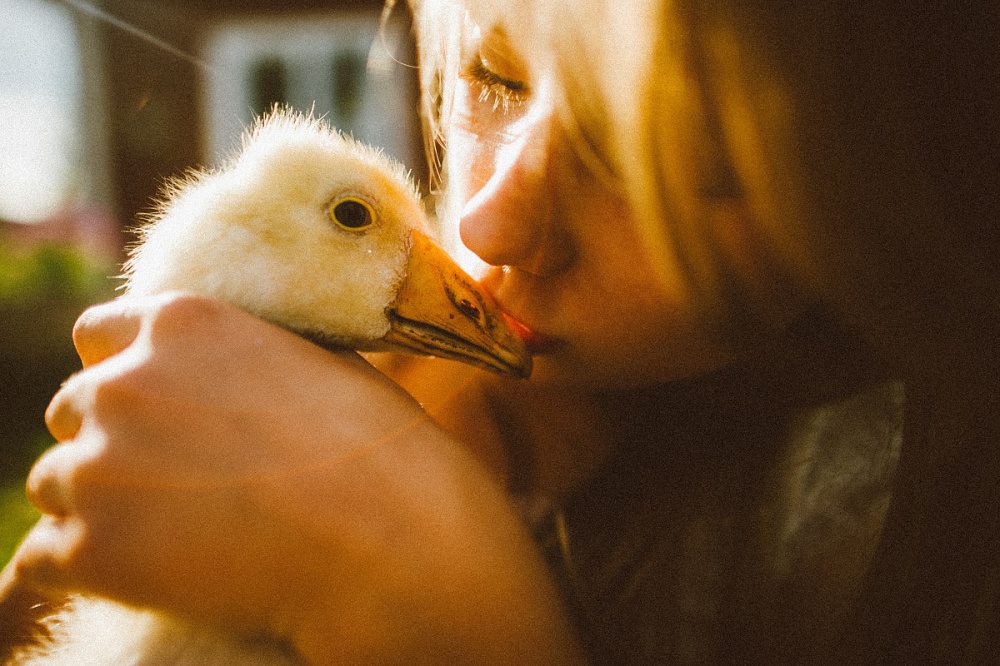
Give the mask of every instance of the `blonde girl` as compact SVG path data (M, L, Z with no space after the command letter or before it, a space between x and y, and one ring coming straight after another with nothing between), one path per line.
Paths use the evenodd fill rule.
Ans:
M46 516L22 547L16 563L22 576L49 591L82 588L285 640L309 663L982 663L997 654L998 491L996 191L995 12L991 7L951 7L653 0L423 1L415 2L429 151L448 189L440 209L466 246L487 264L482 278L535 354L536 375L528 383L506 382L442 362L381 358L375 362L420 404L354 356L330 356L222 304L187 296L96 308L80 319L75 338L86 368L53 399L48 426L62 443L37 464L29 486ZM236 482L181 492L206 464L244 466L247 441L269 452ZM136 485L153 460L173 484Z

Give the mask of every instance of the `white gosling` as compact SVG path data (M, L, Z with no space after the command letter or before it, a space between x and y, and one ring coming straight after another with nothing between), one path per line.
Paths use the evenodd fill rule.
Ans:
M491 299L430 239L419 195L402 168L377 151L345 137L315 119L286 111L277 111L256 124L244 138L242 152L221 170L196 172L171 184L124 267L125 298L179 290L220 298L326 346L366 350L397 349L455 359L521 378L530 375L531 358ZM132 608L99 598L75 597L65 608L43 621L49 635L22 649L9 663L14 666L201 666L220 664L290 666L302 663L288 646L269 637L231 635L196 626L158 611Z
M125 294L144 295L180 290L218 297L321 343L366 351L400 349L457 359L516 376L530 375L531 359L490 298L430 239L422 203L402 167L372 148L339 134L315 119L280 110L259 122L245 137L240 155L222 170L197 172L169 185L163 201L144 229L125 266Z

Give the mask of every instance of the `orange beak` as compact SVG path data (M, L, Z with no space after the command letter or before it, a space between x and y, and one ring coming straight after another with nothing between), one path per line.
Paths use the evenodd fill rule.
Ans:
M394 302L387 310L391 328L384 341L402 350L462 361L513 377L526 378L531 374L532 360L522 341L509 326L491 297L433 241L423 233L413 232L405 278Z

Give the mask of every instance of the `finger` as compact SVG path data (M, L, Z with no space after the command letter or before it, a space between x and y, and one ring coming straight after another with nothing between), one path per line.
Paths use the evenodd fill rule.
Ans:
M73 341L84 367L98 363L118 353L130 345L139 333L141 322L141 312L130 300L122 299L91 307L78 317L73 330Z
M30 531L23 541L11 562L16 577L45 592L51 594L69 590L77 577L69 570L80 548L85 531L82 523L75 519L50 516L43 516Z
M75 472L83 460L85 452L83 444L58 444L48 450L36 461L27 478L25 489L29 501L44 514L55 516L64 516L70 514L74 508L71 490Z
M82 409L78 406L81 399L81 382L78 374L72 376L64 382L61 389L54 395L47 408L44 415L45 422L52 436L60 443L76 436L82 424Z

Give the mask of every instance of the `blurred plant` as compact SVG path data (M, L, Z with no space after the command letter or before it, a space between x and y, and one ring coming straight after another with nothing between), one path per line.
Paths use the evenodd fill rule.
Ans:
M21 306L47 301L84 303L99 300L110 295L113 286L108 279L109 266L102 262L96 262L72 246L44 243L29 251L20 250L0 245L0 308L12 305Z
M36 442L48 437L43 420L46 405L62 381L80 367L72 345L71 330L76 318L88 305L112 297L114 285L108 277L115 270L109 263L95 260L72 245L49 243L37 245L30 249L0 245L0 483L10 481L23 483L23 476L40 449Z
M6 564L13 554L17 546L28 530L37 520L41 513L29 503L25 492L23 475L10 478L0 477L0 566ZM29 447L33 459L52 443L50 438L41 436Z
M39 513L28 501L24 493L23 484L17 483L0 486L0 567L9 561L17 546L28 530L38 519Z

